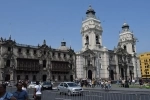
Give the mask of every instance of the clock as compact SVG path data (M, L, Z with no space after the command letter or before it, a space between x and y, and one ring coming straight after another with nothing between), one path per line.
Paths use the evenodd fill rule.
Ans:
M83 28L86 30L89 28L87 25Z
M122 38L122 41L125 41L125 38Z
M92 20L88 23L90 24L94 24L94 21Z

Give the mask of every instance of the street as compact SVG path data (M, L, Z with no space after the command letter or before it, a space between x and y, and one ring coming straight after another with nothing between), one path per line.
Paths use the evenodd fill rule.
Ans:
M140 98L142 98L142 100L148 100L149 100L150 96L149 94L143 94L139 93L137 95L135 91L135 93L126 93L128 92L124 93L122 91L122 93L111 91L85 91L83 92L83 96L77 96L79 95L73 96L68 96L64 94L65 95L60 95L59 92L55 91L44 91L42 96L42 100L50 100L48 99L55 100L141 100Z
M150 95L148 91L141 91L143 90L136 92L138 91L133 91L129 90L131 91L123 90L115 90L117 91L111 90L107 91L94 88L92 90L92 88L90 89L84 89L83 94L83 96L77 96L79 95L73 96L69 96L64 94L62 95L61 96L57 90L46 90L42 92L42 100L150 100ZM33 89L28 89L28 92L30 100L34 98L32 98L33 96ZM7 87L7 91L12 92L13 92L17 89L14 87Z

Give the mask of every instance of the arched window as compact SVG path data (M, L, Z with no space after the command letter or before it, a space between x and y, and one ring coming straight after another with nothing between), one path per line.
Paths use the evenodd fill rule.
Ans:
M127 49L125 44L123 48L125 49L123 50L127 50Z
M135 52L135 48L133 44L132 47L132 51Z
M97 34L96 37L96 44L99 44L99 38Z
M90 37L86 36L86 44L89 44L89 38Z

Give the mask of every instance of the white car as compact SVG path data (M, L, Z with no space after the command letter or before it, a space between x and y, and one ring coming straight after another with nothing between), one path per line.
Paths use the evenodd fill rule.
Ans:
M35 88L36 84L36 82L31 82L28 87L29 88Z
M75 95L77 94L80 95L83 95L83 91L82 87L81 87L75 83L73 82L63 82L59 84L57 88L60 94L64 93L70 95L68 96L76 94Z

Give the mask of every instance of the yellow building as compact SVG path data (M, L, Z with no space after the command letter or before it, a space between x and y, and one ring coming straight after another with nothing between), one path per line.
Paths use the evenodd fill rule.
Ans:
M150 52L146 52L148 53L143 53L139 55L140 64L141 74L142 78L147 79L145 78L150 78Z

